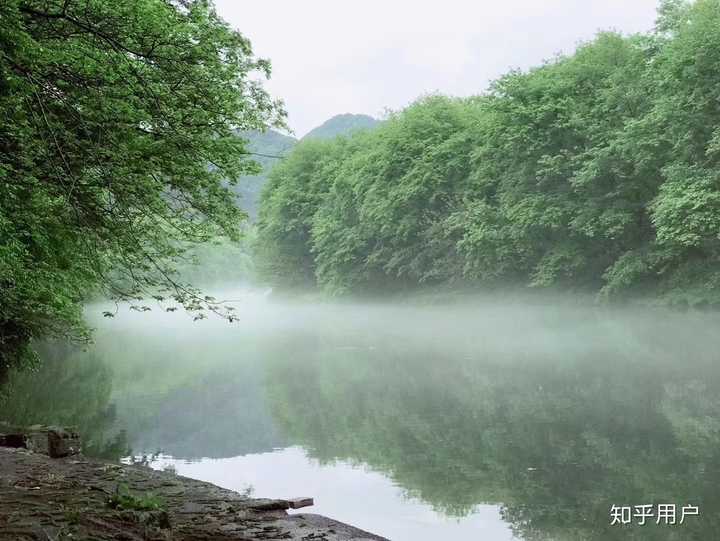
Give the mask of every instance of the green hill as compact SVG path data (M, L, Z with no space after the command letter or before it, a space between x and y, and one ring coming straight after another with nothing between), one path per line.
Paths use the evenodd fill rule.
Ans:
M265 132L244 132L239 135L249 141L248 150L256 154L251 157L263 167L262 173L258 175L241 177L233 191L239 196L238 205L247 212L251 221L255 220L258 208L260 193L270 170L279 160L276 156L284 156L298 141L293 137L284 135L273 130L269 130Z
M324 139L329 139L341 135L345 135L358 130L371 128L380 122L370 116L362 114L351 114L347 113L334 116L309 132L301 140L306 140L311 138Z
M238 205L248 213L250 221L254 222L257 216L260 194L271 169L280 160L275 156L283 156L287 153L297 144L298 140L291 136L285 135L273 130L269 130L265 132L243 132L238 134L249 141L248 150L254 154L253 159L259 163L263 169L262 174L242 177L234 188L234 192L239 196ZM337 136L351 133L358 130L371 128L378 124L377 120L367 115L357 114L341 114L331 118L312 130L302 138L329 139Z

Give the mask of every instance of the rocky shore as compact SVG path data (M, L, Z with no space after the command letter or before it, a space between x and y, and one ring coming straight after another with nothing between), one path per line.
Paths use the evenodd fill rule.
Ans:
M288 514L287 509L312 504L310 499L287 500L253 499L211 484L140 466L109 463L78 455L77 435L72 432L36 429L30 437L0 433L0 541L78 541L115 540L120 541L219 540L388 541L383 538L315 514Z

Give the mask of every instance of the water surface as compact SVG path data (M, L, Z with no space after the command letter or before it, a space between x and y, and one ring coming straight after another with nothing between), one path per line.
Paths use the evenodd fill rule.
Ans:
M396 540L713 539L720 527L718 518L720 465L720 319L711 314L681 314L652 310L606 310L574 307L566 303L474 300L452 305L281 302L252 292L225 292L237 301L238 324L210 319L194 322L182 313L121 311L113 320L97 317L103 307L89 307L88 314L98 328L95 346L85 353L55 347L45 351L46 363L38 373L16 376L5 415L18 420L77 424L87 437L89 453L112 458L146 455L150 465L262 497L314 496L316 511ZM610 525L610 506L661 503L699 506L700 514L681 525Z

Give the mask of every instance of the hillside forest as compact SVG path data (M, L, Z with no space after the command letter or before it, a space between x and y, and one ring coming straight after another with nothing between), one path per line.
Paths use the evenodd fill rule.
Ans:
M258 261L270 282L291 287L317 286L329 294L385 294L427 287L489 289L506 288L583 292L604 303L636 299L681 307L718 305L720 299L720 47L720 1L702 0L692 3L663 1L653 32L629 36L604 31L569 55L561 55L527 71L512 71L492 83L489 90L467 99L428 94L373 129L334 139L303 141L271 171L261 202L257 233Z

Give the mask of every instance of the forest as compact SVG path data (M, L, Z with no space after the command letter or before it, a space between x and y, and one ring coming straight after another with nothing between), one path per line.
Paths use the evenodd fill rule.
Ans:
M490 289L505 287L589 293L602 303L636 300L685 308L718 306L720 299L720 73L720 1L702 0L695 2L663 1L653 32L629 36L604 31L569 55L558 56L529 71L513 70L492 83L488 91L465 99L428 94L370 130L325 141L303 140L270 174L261 199L256 246L258 264L270 282L288 287L318 286L329 294L383 294L435 287Z

